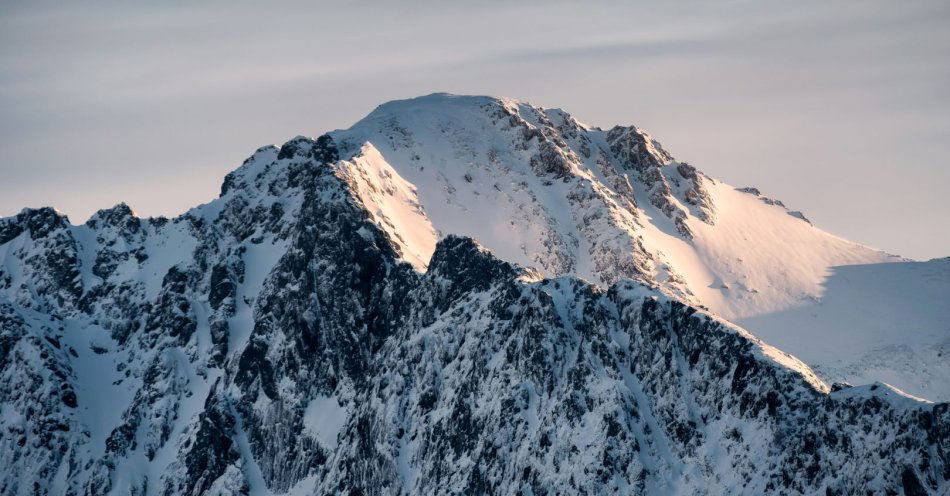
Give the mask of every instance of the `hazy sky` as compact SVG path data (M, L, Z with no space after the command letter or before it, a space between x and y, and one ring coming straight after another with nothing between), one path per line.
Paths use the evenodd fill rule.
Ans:
M441 91L509 96L543 106L562 107L592 125L635 124L652 133L677 158L735 186L753 185L808 215L816 225L841 236L908 257L927 258L950 255L950 5L948 1L763 2L759 1L644 3L460 2L309 2L276 4L272 2L74 2L69 6L0 0L0 215L12 215L25 206L55 205L78 224L96 210L125 200L141 215L173 215L216 197L223 176L261 145L348 126L384 101Z

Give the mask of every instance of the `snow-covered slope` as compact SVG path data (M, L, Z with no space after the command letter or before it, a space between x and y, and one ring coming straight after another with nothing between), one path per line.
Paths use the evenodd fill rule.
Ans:
M817 366L816 370L826 379L860 384L879 381L902 386L905 391L921 397L943 400L950 398L950 281L950 257L923 262L904 262L836 267L825 281L822 295L807 304L779 312L742 319L737 322L775 346Z
M864 352L904 346L902 358L891 363L885 357L871 361L843 359L833 351L802 354L808 362L835 380L888 382L911 393L942 400L950 399L950 375L935 347L950 337L946 316L950 294L945 287L903 286L907 291L890 293L889 319L878 319L850 301L835 299L836 312L849 316L848 326L821 326L825 340L801 328L801 322L779 317L790 312L804 312L823 297L827 277L839 266L896 262L903 259L839 238L814 227L803 215L751 188L736 188L706 176L689 165L675 161L652 137L636 127L592 128L559 109L542 109L509 99L436 94L382 105L350 129L331 133L345 157L349 157L380 178L394 177L415 187L416 197L373 207L384 217L417 219L425 235L409 232L405 259L417 265L430 254L435 241L430 232L463 234L476 239L503 259L537 268L546 276L574 275L605 286L625 277L659 287L664 291L757 331L757 322L767 322L761 335L782 343L797 343L796 350L826 349L828 341L850 341L850 349ZM886 324L909 321L929 337L925 347L905 347L905 328ZM933 296L938 306L929 312L911 313L920 291ZM867 328L878 329L873 338L861 336ZM872 284L891 284L885 273Z
M438 232L468 234L504 259L537 267L548 276L572 274L606 285L623 276L645 279L695 300L725 318L734 319L788 309L820 295L822 282L832 266L900 260L893 256L829 235L751 188L741 192L675 160L651 137L636 127L618 127L605 131L584 125L562 110L537 108L511 99L436 94L384 104L348 130L330 133L343 147L343 156L358 156L373 167L387 167L416 187L423 211Z
M224 180L220 197L174 218L139 219L126 204L103 210L78 227L52 208L30 209L0 221L0 494L170 495L175 494L700 494L853 494L858 492L940 494L950 488L950 406L908 396L883 384L832 387L806 364L696 305L704 300L766 315L809 290L819 266L888 257L817 231L781 207L722 185L673 160L655 142L635 128L589 129L560 111L543 111L509 100L439 95L386 105L350 130L261 148ZM787 233L818 243L792 249L744 246L737 253L755 263L751 271L720 256L751 230L770 240ZM701 293L706 276L732 288L740 278L765 296L748 304L727 291ZM812 263L773 273L766 262L800 253ZM747 226L735 212L754 208ZM928 307L921 322L943 315ZM485 246L452 231L477 235Z

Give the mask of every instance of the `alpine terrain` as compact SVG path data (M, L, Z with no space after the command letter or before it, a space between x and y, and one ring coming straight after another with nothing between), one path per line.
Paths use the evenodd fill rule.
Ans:
M950 481L950 258L916 263L833 236L755 188L729 186L672 157L655 139L637 127L592 128L565 112L500 98L437 94L383 105L350 128L261 148L224 179L219 197L174 218L139 218L125 203L98 212L80 226L52 208L29 209L0 220L0 495L647 494L949 494Z

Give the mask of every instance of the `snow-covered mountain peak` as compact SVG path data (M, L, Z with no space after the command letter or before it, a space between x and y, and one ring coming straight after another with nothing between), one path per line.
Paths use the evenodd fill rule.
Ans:
M5 218L0 224L0 233L0 239L11 239L25 231L37 238L42 237L69 224L69 220L67 216L53 207L41 207L39 208L23 208L16 216Z
M707 306L729 319L784 308L803 298L820 296L820 283L829 266L888 260L893 257L834 237L808 225L800 213L787 211L779 201L748 202L689 164L676 161L655 138L636 126L616 126L606 131L584 125L564 110L539 108L510 98L437 94L383 104L351 128L330 133L345 159L360 157L371 143L373 160L415 188L422 212L438 234L459 233L473 237L507 260L536 267L549 276L572 274L604 285L625 277L660 286L673 294ZM747 243L771 231L797 236L784 242L798 253L790 268L787 249L770 245L755 248L753 259L718 253L724 243ZM744 217L748 208L753 222L743 222L737 233L731 216ZM777 277L787 279L778 286L769 282ZM422 248L415 256L426 259ZM723 291L738 286L739 292Z
M847 241L815 228L800 214L753 188L733 188L678 160L653 137L637 126L615 126L606 130L585 125L564 110L539 108L515 99L437 94L385 103L350 128L314 138L298 136L279 146L263 146L223 180L220 197L164 227L151 220L148 229L177 231L184 246L192 244L195 218L227 238L258 240L285 238L305 197L299 177L309 168L325 168L340 179L376 225L387 234L401 259L424 273L440 238L453 234L472 237L503 260L536 269L542 277L575 276L605 287L626 277L752 328L762 321L770 339L795 343L802 324L796 318L785 324L769 316L795 316L828 297L825 282L836 267L903 260ZM793 346L799 356L822 371L829 380L866 380L865 365L882 369L877 356L888 353L890 341L880 340L829 364L828 353ZM92 224L128 222L125 234L81 231L107 245L121 238L118 248L141 245L142 233L130 235L141 221L128 217L130 209L119 206L90 218ZM918 395L942 397L949 393L933 378L915 366L894 371L885 366L887 380ZM941 332L919 332L915 327L892 332L894 342L907 332L919 337L910 356L940 356ZM881 323L847 323L849 337ZM96 269L81 273L87 287L97 280ZM160 281L146 283L148 295L158 291ZM161 258L150 261L156 271L166 270ZM61 227L67 222L54 213L50 221ZM76 257L91 257L90 250L78 250ZM146 257L148 249L143 244L137 257Z
M657 139L638 126L590 127L562 109L544 109L509 98L439 94L385 103L350 128L329 133L343 158L367 171L359 192L382 228L396 238L405 259L422 271L438 238L455 233L473 238L503 259L538 270L546 276L574 275L605 287L627 277L741 323L767 315L782 315L820 302L827 292L824 283L835 267L900 261L904 259L839 238L817 228L802 214L752 188L738 189L709 177L691 164L678 161ZM864 368L860 359L831 364L810 352L802 356L835 380L852 378ZM934 394L933 381L921 382L919 370L905 367L888 379L918 394ZM882 353L887 345L879 342L857 356ZM801 324L797 320L779 331L796 335ZM926 349L943 346L939 337L920 344ZM854 322L846 333L860 333L865 324ZM894 340L910 329L894 331ZM422 226L413 232L406 226Z
M224 179L219 197L173 218L138 218L125 203L98 212L81 226L52 209L29 209L0 222L0 494L170 495L367 494L763 494L938 493L948 490L949 404L925 402L884 384L919 386L941 401L950 372L944 365L950 260L910 264L822 232L756 191L739 191L675 160L657 141L635 126L603 130L582 124L563 110L543 109L508 99L438 94L384 105L349 129L261 148ZM762 317L744 329L721 318ZM760 330L789 339L778 349ZM830 379L873 384L850 387Z
M94 229L103 226L110 226L117 227L124 226L133 230L139 224L140 220L136 214L124 201L112 207L107 209L101 209L96 212L87 220L85 224Z

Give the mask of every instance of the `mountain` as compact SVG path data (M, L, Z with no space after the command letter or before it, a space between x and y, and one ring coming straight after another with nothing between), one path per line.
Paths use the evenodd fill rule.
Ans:
M741 325L769 341L786 345L830 381L864 382L879 379L917 396L950 401L950 367L943 355L950 354L950 274L946 261L905 265L906 260L838 238L813 226L804 215L750 187L736 188L709 177L688 164L678 162L650 135L635 127L615 127L606 131L583 124L562 110L538 108L509 99L438 94L384 104L351 128L329 134L340 149L359 196L376 220L396 241L403 259L423 270L440 236L452 233L472 237L502 259L538 269L546 277L573 275L606 287L622 278L634 279ZM863 289L846 284L856 295L838 298L842 285L826 286L842 279L828 274L855 273L843 267L868 266ZM826 325L814 321L815 307L840 314ZM900 289L875 297L870 295L899 282ZM878 277L870 273L881 267L890 267ZM892 360L896 349L900 350L900 360Z
M853 493L938 494L950 490L950 404L921 400L879 381L867 385L831 384L804 363L728 321L763 317L769 332L785 335L801 304L862 300L869 292L841 290L838 277L873 284L919 269L939 292L944 274L828 235L754 190L738 191L677 162L644 132L632 127L604 131L583 125L562 111L538 109L512 100L437 95L383 105L350 129L261 148L223 180L220 197L174 218L140 218L124 203L98 212L79 226L51 208L27 209L0 224L0 494L560 494ZM922 327L943 316L940 300L895 291L883 295L913 301ZM821 329L857 340L862 333L836 327L850 312L844 306L821 313ZM917 358L945 333L915 339ZM881 267L856 278L848 267ZM901 343L897 330L873 339Z

